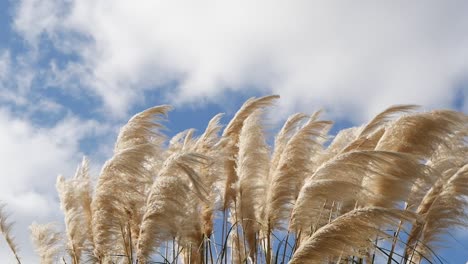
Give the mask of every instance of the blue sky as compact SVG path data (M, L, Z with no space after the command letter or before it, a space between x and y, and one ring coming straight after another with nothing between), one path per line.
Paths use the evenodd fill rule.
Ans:
M110 154L118 129L136 112L158 104L172 104L176 108L169 115L168 136L189 127L203 130L210 117L220 112L226 112L224 124L249 96L280 94L281 98L269 117L273 126L297 110L308 113L323 108L327 117L336 121L334 130L363 122L391 104L413 103L422 105L423 109L450 108L468 113L468 3L464 1L390 1L384 4L366 0L352 3L296 1L237 1L232 3L210 0L186 1L34 0L1 0L0 5L0 153L4 166L0 196L17 222L15 229L26 263L35 263L26 228L32 222L60 221L61 217L54 186L57 174L71 175L83 154L90 156L95 174ZM468 259L467 249L449 237L443 256L451 263L465 263ZM468 231L453 231L456 239L468 246ZM1 241L0 246L0 261L7 255Z

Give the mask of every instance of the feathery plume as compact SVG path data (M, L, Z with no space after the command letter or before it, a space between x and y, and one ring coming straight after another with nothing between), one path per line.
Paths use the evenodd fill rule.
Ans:
M310 263L322 263L329 260L336 259L342 256L355 255L360 255L360 250L372 247L372 237L382 234L381 228L388 225L393 226L397 220L405 220L409 221L413 219L412 213L395 209L375 207L366 207L368 208L356 209L337 218L329 224L321 228L316 232L301 245L294 254L289 264Z
M405 253L407 259L419 263L423 256L430 254L428 248L434 248L435 244L439 238L441 233L449 228L459 226L467 226L468 214L466 210L468 206L468 163L455 172L450 178L444 182L444 178L440 178L428 192L422 201L416 212L421 218L413 227L409 236Z
M206 157L200 154L192 153L186 153L184 154L174 154L167 159L162 169L152 185L151 190L148 196L141 226L137 249L137 256L139 263L145 263L156 248L160 246L163 241L178 236L183 222L186 215L187 206L191 205L190 201L193 199L204 199L205 193L196 170L201 167L209 165Z
M88 254L92 253L92 249L91 220L92 216L91 211L91 202L92 198L88 164L88 160L84 157L82 163L78 168L73 178L66 180L61 176L58 176L56 184L56 188L60 199L61 208L64 213L68 248L67 249L71 257L73 263L80 263L82 253L84 249Z
M332 201L355 205L357 201L361 206L369 205L391 207L398 203L407 199L413 183L416 179L427 177L426 167L419 163L418 159L410 155L402 153L378 151L356 151L342 154L325 163L310 177L302 188L293 211L291 225L295 230L313 226L318 221L313 217L321 217L313 214L322 210L324 201ZM341 191L333 191L333 184ZM389 188L388 184L393 185Z
M221 176L223 173L222 163L224 158L224 154L218 144L219 140L218 134L222 127L220 124L220 120L223 114L216 114L209 122L203 134L198 139L193 148L195 152L203 154L211 158L212 160L211 166L201 168L199 175L200 175L200 179L203 185L208 192L206 200L202 200L201 218L203 229L203 233L207 238L210 237L213 231L213 227L214 211L216 200L221 200L218 190L222 188L222 187L217 186L222 184L223 177Z
M222 125L220 125L220 121L224 114L222 113L218 113L220 114L215 115L209 122L204 132L199 138L195 144L194 149L198 152L205 152L213 148L218 141L219 141L219 137L218 134L222 128Z
M356 151L363 150L374 150L380 139L383 135L385 131L385 125L391 121L394 115L401 113L409 112L419 107L416 105L397 105L388 108L374 117L374 118L363 127L358 136L352 143L342 150L342 152Z
M124 254L121 252L114 252L120 248L116 246L121 241L122 233L122 227L125 227L130 222L136 231L132 231L133 236L138 231L141 220L141 212L139 211L145 202L145 188L152 183L152 172L151 165L148 161L147 157L153 157L157 155L156 148L151 144L140 144L124 150L116 154L110 160L106 162L100 174L97 185L94 198L91 205L92 211L92 228L95 248L94 253L96 258L101 259L110 254Z
M321 151L323 142L320 140L328 130L331 125L331 121L317 121L319 111L311 116L308 122L298 131L294 134L288 142L281 156L276 170L269 172L273 173L268 177L268 181L265 206L262 208L261 215L262 222L266 239L266 263L270 264L272 260L271 247L271 231L282 226L283 221L288 220L293 206L306 177L313 173L313 169L311 160L316 151Z
M128 231L134 242L138 240L139 229L143 212L142 209L145 203L145 193L153 181L154 167L158 164L157 160L161 159L161 145L165 137L159 132L163 127L159 122L164 115L170 110L170 106L163 105L150 108L135 115L121 128L114 150L114 157L107 161L102 170L96 188L95 197L92 203L93 223L94 254L96 258L101 259L118 249L120 243L116 243L117 238L122 236L123 227L131 226ZM133 247L126 244L126 238L122 241L124 249Z
M236 162L236 166L237 174L239 179L237 188L238 196L238 201L234 204L236 205L235 212L237 215L237 219L242 225L250 256L253 260L255 259L257 243L256 242L256 234L258 231L259 212L264 203L266 184L269 168L269 151L265 141L261 119L263 111L257 110L246 119L240 133L239 147L239 151Z
M226 159L224 163L226 178L223 202L223 209L226 209L235 198L234 184L238 181L235 168L235 156L239 150L237 146L239 139L239 134L245 119L252 114L255 110L271 106L275 100L280 97L277 95L272 95L263 97L257 99L253 97L247 100L228 124L223 132L222 137L224 148L223 148L226 155Z
M380 129L380 128L386 124L391 121L393 116L400 113L407 113L412 111L420 107L417 105L396 105L388 108L382 112L378 114L364 127L359 136L360 137L365 137Z
M299 129L301 122L308 118L308 115L301 113L297 113L290 116L286 121L278 134L275 138L274 151L272 155L271 161L271 165L270 170L273 171L277 169L280 158L286 146L290 139Z
M63 249L61 244L62 240L62 234L56 230L56 226L54 223L42 224L38 224L34 222L29 227L31 234L31 239L34 245L36 251L40 258L41 264L50 264L55 263L59 260L59 255Z
M164 128L160 123L162 117L167 116L168 111L170 111L171 107L167 105L162 105L160 106L156 106L145 110L133 116L120 130L114 149L114 153L118 153L124 149L131 147L135 145L144 144L152 141L152 140L156 141L155 144L160 144L164 137L159 131Z
M327 209L326 205L332 201L341 202L357 201L359 203L363 203L363 193L368 192L359 184L344 180L332 179L318 179L316 180L310 180L306 182L301 191L293 209L289 229L297 233L301 232L303 234L307 236L314 232L318 227L327 224L327 220L330 213Z
M392 123L386 130L375 149L408 153L427 158L437 149L439 145L443 144L452 137L459 131L465 129L468 117L460 113L448 110L438 110L425 113L420 113L401 117Z
M306 177L312 174L310 159L314 151L321 149L322 145L317 142L318 138L324 137L323 131L332 124L330 121L318 121L312 116L309 121L289 140L282 154L277 168L270 177L265 207L264 217L265 225L269 227L268 229L280 227L280 222L289 218L290 212Z
M357 138L349 144L349 145L342 149L342 153L353 151L372 150L374 150L381 138L385 132L385 128L381 128L373 132L369 135L363 136L361 136Z
M241 234L237 234L236 232L232 232L229 236L229 243L231 246L231 263L234 264L238 264L249 263L245 252L245 246L243 242L244 240Z
M6 212L5 211L5 204L1 203L0 204L0 234L2 234L6 241L8 246L11 250L18 263L18 264L22 262L20 262L19 253L18 255L19 250L17 245L14 240L15 240L11 233L11 228L12 230L13 223L8 221L8 216Z

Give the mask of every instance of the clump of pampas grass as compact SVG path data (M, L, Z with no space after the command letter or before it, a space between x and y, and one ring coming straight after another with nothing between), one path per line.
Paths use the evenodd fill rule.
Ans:
M104 165L94 186L85 158L72 178L59 176L56 185L64 217L65 231L52 224L31 224L31 237L42 263L193 263L381 263L424 263L439 259L437 249L447 229L466 226L468 189L468 116L452 110L417 111L416 105L398 105L389 107L361 126L341 130L334 136L329 135L333 122L321 117L321 110L311 114L297 113L290 116L274 138L274 144L269 146L268 112L279 97L274 95L248 99L222 130L222 114L215 115L198 137L194 128L175 134L169 141L164 134L164 120L171 108L165 105L153 107L135 115L121 129L115 144L113 155ZM19 252L12 236L11 227L2 206L0 212L0 230L16 260L20 263Z

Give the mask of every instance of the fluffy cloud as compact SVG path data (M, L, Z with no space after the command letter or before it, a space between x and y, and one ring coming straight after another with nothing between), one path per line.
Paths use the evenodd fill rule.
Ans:
M83 154L80 149L80 141L88 137L96 136L107 132L105 127L94 121L87 121L71 116L66 117L51 128L41 128L32 124L27 120L15 115L0 107L0 159L2 163L2 169L0 189L0 201L7 204L6 210L11 214L11 220L16 222L12 232L16 235L24 263L37 263L38 261L32 254L32 246L29 240L28 226L34 221L43 222L56 221L62 219L57 196L55 190L55 179L59 173L68 176L72 175ZM11 259L7 247L3 245L4 241L0 238L0 259L6 260Z
M254 1L221 2L212 0L195 1L128 1L92 0L70 1L67 5L62 1L50 0L44 1L24 0L18 5L15 23L16 30L34 46L46 36L59 49L79 56L80 62L69 68L87 82L83 87L97 94L102 100L106 109L118 116L125 114L129 107L143 100L145 91L159 89L165 98L176 104L197 102L201 100L219 100L226 90L255 94L276 93L282 95L282 113L297 110L309 111L322 107L330 109L333 116L363 118L391 104L400 103L416 103L431 107L450 106L454 102L456 94L463 95L462 103L466 109L467 92L461 92L468 70L468 17L464 11L468 8L468 3L461 1L401 1L383 2L364 1L345 3L338 1Z

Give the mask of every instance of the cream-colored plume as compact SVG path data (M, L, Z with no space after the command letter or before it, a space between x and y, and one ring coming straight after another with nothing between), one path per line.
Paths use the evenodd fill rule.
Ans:
M468 213L466 209L468 206L468 163L454 172L452 176L445 181L441 177L428 192L422 201L416 212L420 216L420 220L414 225L409 236L405 253L408 260L418 263L424 258L430 258L441 234L449 228L457 226L467 226Z
M226 209L235 199L236 193L234 189L234 185L237 181L235 157L238 152L239 135L245 119L252 114L255 110L265 108L272 105L275 100L280 97L276 95L262 97L257 99L253 97L247 100L228 124L222 134L223 152L225 153L226 157L224 164L226 176L223 203L223 209Z
M200 168L207 166L209 162L206 157L200 154L192 153L174 154L167 159L159 174L156 178L151 188L145 207L145 211L141 225L137 249L137 255L139 263L146 263L150 258L152 253L160 246L163 241L181 236L186 236L182 232L186 232L182 225L187 215L192 199L205 199L206 193L197 173Z
M437 148L447 142L461 130L466 129L466 125L468 117L458 112L447 110L438 110L430 112L413 114L401 117L389 125L376 147L376 150L394 151L414 154L426 158L430 157Z
M73 178L67 180L60 176L57 179L56 188L59 195L61 207L65 217L66 232L67 238L67 250L70 255L72 263L79 264L84 250L88 255L93 252L92 241L93 243L91 224L91 208L92 192L89 173L88 162L84 157L82 163L78 168Z
M57 263L60 259L60 253L63 252L63 235L56 230L56 226L54 223L42 224L32 223L29 228L31 233L31 239L35 248L37 254L39 255L41 264L50 264Z
M326 121L316 120L317 116L312 116L304 126L292 136L286 145L278 163L277 169L271 172L267 188L265 210L263 218L264 226L269 230L280 227L282 221L289 220L292 207L306 178L313 173L311 159L315 151L321 150L322 146L319 140L325 137L326 129L331 125L331 121Z
M351 255L359 256L361 252L373 247L372 242L375 236L382 234L382 227L395 226L397 220L412 220L413 218L409 212L395 209L375 207L367 207L369 208L356 209L341 216L318 230L299 247L292 257L290 264L316 264L323 263L343 257Z
M18 263L19 264L20 262L19 254L19 250L11 231L13 224L13 223L8 221L8 217L6 212L5 211L5 204L1 203L0 204L0 234L4 237L6 241L8 246L12 252Z
M235 204L235 208L236 220L242 225L243 235L247 243L248 253L252 259L255 259L257 246L256 235L259 229L258 224L260 220L260 215L261 207L264 206L265 200L266 183L269 169L269 150L265 141L262 120L262 111L257 110L246 119L240 133L239 147L239 151L236 162L236 169L239 180L237 186L237 200Z

